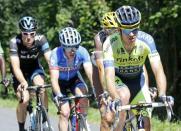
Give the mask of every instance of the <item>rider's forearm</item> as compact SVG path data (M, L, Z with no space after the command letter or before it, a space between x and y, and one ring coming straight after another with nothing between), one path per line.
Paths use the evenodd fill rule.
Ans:
M50 57L51 53L51 51L47 51L44 55L45 59L49 66Z
M160 70L159 70L156 75L156 80L158 89L159 95L160 96L166 95L166 88L167 86L166 77L163 70L164 69Z
M5 79L6 75L6 70L5 61L3 56L0 56L1 58L0 57L1 69L2 79Z
M13 71L17 80L21 83L27 82L26 81L26 79L25 79L23 74L20 68L14 68L13 66Z
M58 79L51 78L52 88L53 86L53 91L55 94L56 95L62 93L60 91L60 87L58 81Z
M106 90L105 87L106 87L105 82L105 75L104 71L103 60L99 59L97 59L96 62L99 74L99 78L101 85L104 89L105 90Z
M115 82L115 73L114 68L107 68L105 69L105 73L106 83L107 89L109 93L113 99L119 99L120 98L117 92Z

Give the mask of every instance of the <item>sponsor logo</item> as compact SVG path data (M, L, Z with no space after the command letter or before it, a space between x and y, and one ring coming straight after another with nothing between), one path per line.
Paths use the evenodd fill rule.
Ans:
M144 60L144 56L139 56L137 57L136 57L132 58L134 57L124 58L116 58L116 61L122 63L123 62L124 63L135 62L139 62Z

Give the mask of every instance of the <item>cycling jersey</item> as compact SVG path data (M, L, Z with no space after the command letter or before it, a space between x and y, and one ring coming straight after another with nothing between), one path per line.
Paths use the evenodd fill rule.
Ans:
M28 47L24 46L21 38L21 34L20 34L15 37L11 39L10 44L10 55L13 56L18 56L20 60L20 67L23 71L27 71L31 69L32 68L39 66L39 60L38 58L40 54L44 54L46 52L50 50L48 42L44 35L37 35L35 36L35 40L32 47L30 48L26 48Z
M21 38L21 34L18 35L10 40L10 56L18 56L19 58L20 64L20 68L22 71L23 75L27 81L28 81L30 85L33 79L36 75L44 75L44 71L42 67L39 62L39 55L44 53L50 50L48 42L44 35L37 35L35 36L35 40L31 48L27 48L27 47L23 45L23 42ZM15 75L11 66L11 70L13 79L13 86L16 93L17 89L17 88L19 84L20 84Z
M118 76L130 78L133 77L140 75L140 74L142 71L143 66L148 55L149 60L153 59L152 58L156 59L160 59L159 55L156 49L154 41L152 37L152 36L141 31L139 31L135 42L135 46L132 51L131 53L128 53L124 47L123 43L120 36L120 33L115 33L107 37L107 38L103 45L103 50L104 64L105 68L110 67L115 67L116 71L116 73Z
M65 55L64 52L64 50L62 46L55 48L52 52L50 59L50 69L54 70L58 70L60 71L59 76L59 80L63 80L68 81L74 77L77 76L77 72L80 68L80 67L83 63L90 62L90 57L88 52L84 47L80 46L79 47L75 54L75 57L72 63L70 64L72 65L68 64L68 60Z

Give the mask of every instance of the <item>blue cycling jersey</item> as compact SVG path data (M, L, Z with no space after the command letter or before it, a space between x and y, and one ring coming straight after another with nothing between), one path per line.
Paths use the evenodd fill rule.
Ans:
M77 71L79 70L81 65L87 62L91 62L89 53L88 52L84 47L80 46L79 47L75 54L74 60L73 60L71 64L68 64L68 62L67 58L64 53L63 47L61 46L56 48L52 51L52 53L50 59L50 69L53 70L58 70L60 71L59 75L59 79L61 80L65 80L67 81L76 76L77 75Z

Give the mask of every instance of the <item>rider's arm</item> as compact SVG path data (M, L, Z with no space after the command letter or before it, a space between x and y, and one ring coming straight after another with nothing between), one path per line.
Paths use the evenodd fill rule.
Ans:
M26 81L20 68L20 61L18 56L10 56L10 60L13 71L15 75L15 76L20 83L27 83L27 81Z
M148 86L149 86L149 79L146 67L147 66L143 65L143 71L145 78L145 80Z
M100 39L100 37L98 33L94 38L95 48L95 52L94 53L96 64L98 69L99 77L100 82L102 87L105 88L106 86L105 85L105 81L104 83L105 79L104 72L103 57L102 44L102 43Z
M42 43L41 46L41 51L43 52L46 62L49 64L50 59L51 51L48 40L46 38L44 35L39 35L38 38L35 39L40 39L41 43Z
M46 62L49 64L50 57L51 53L50 49L49 51L45 52L44 55Z
M103 48L104 54L103 58L104 56L104 62L103 60L104 65L105 75L105 80L107 88L108 91L113 99L119 99L119 96L116 90L115 79L115 74L114 61L112 48L110 44L110 40L109 39L105 39L107 40L104 42Z
M20 60L18 54L18 49L16 41L16 38L12 38L14 39L11 39L10 44L10 62L15 76L19 82L23 85L27 85L27 81L25 79L21 69L20 68Z
M50 76L53 89L53 91L56 95L60 94L60 89L58 80L59 76L59 70L54 69L50 69Z
M163 68L162 63L160 59L160 56L158 55L152 58L150 58L150 62L152 70L154 74L157 84L159 95L160 96L166 95L166 87L167 85L166 78Z
M5 62L3 54L0 54L0 68L3 81L6 77L6 69Z
M113 99L118 98L119 100L119 95L117 93L115 83L115 71L114 67L108 67L106 68L105 69L105 76L107 87L107 89Z
M55 48L52 52L50 58L49 68L51 81L53 89L53 91L56 95L60 94L59 78L59 75L60 71L59 73L58 59L57 52L57 48Z
M93 73L92 63L91 62L87 62L83 64L84 69L87 76L90 82L91 86L92 88L93 86L93 81L92 77Z

